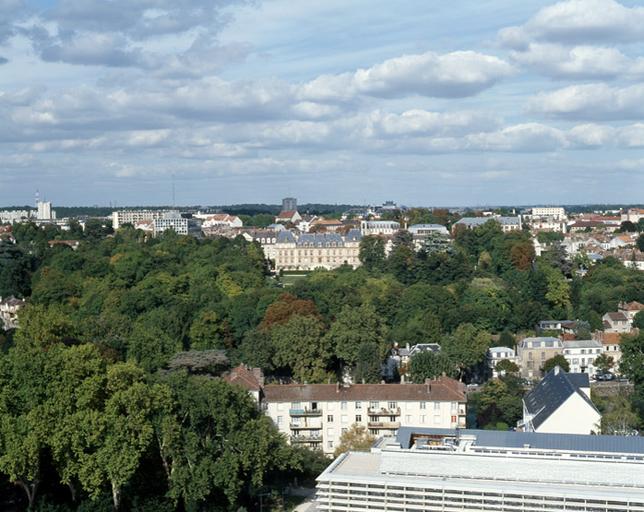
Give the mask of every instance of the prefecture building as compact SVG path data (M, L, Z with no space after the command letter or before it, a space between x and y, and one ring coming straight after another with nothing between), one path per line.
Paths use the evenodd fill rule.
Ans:
M348 265L354 268L360 267L359 252L362 235L359 230L353 229L343 236L338 233L306 233L298 234L285 230L277 233L271 252L274 257L275 270L308 271L320 268L331 270L344 265Z
M527 433L521 432L421 428L400 428L395 439L383 439L369 452L347 452L337 459L317 478L317 510L327 512L416 512L479 512L483 511L506 512L644 512L644 438L638 437Z
M373 436L394 436L401 426L422 425L449 428L464 427L466 419L466 397L464 385L453 379L443 377L421 384L312 384L264 385L262 408L291 442L320 450L331 455L339 444L341 435L354 424L363 425Z

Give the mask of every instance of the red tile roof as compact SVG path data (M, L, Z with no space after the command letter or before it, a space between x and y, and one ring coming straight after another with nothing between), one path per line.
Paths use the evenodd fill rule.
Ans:
M248 369L245 365L241 364L230 371L224 378L228 383L240 385L249 391L260 391L262 387L261 369L258 373L257 369Z

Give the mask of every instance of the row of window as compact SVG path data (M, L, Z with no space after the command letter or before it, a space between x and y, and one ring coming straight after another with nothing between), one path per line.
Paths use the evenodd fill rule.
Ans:
M377 401L368 401L368 409L379 411L383 409L393 411L399 408L398 402L394 401L383 402ZM291 402L290 409L296 410L307 409L308 402L304 404L301 402ZM363 401L354 401L354 407L357 411L363 409ZM348 410L349 401L340 401L340 410ZM314 411L319 410L318 402L310 402L310 410ZM326 410L334 410L335 406L335 402L326 402ZM427 409L428 402L424 401L419 401L418 405L420 409ZM441 410L441 402L432 402L434 410ZM452 411L456 411L458 407L458 402L450 402ZM410 407L417 402L403 401L405 408ZM284 410L285 403L277 402L277 410Z

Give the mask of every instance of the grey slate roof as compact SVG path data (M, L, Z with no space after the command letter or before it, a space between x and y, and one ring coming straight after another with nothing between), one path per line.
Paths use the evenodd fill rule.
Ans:
M475 446L488 447L519 448L529 444L530 448L585 452L622 453L644 454L644 437L638 436L620 436L569 434L554 434L530 432L500 431L468 429L459 429L458 434L476 436ZM411 427L400 427L396 436L397 442L405 449L410 448L412 434L439 435L457 435L457 429L442 429Z
M584 377L572 377L560 368L555 366L541 381L536 387L525 396L523 400L526 410L532 417L532 425L536 429L545 421L574 393L578 393L592 408L596 410L595 406L585 393L580 390L580 387L590 387L587 383L588 376Z

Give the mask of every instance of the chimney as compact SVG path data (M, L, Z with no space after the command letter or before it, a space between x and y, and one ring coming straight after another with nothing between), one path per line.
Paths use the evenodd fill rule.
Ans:
M555 366L554 371L554 375L559 375L560 371L560 368L557 364L557 366Z
M340 384L338 381L336 384L336 393L339 393L340 391Z

